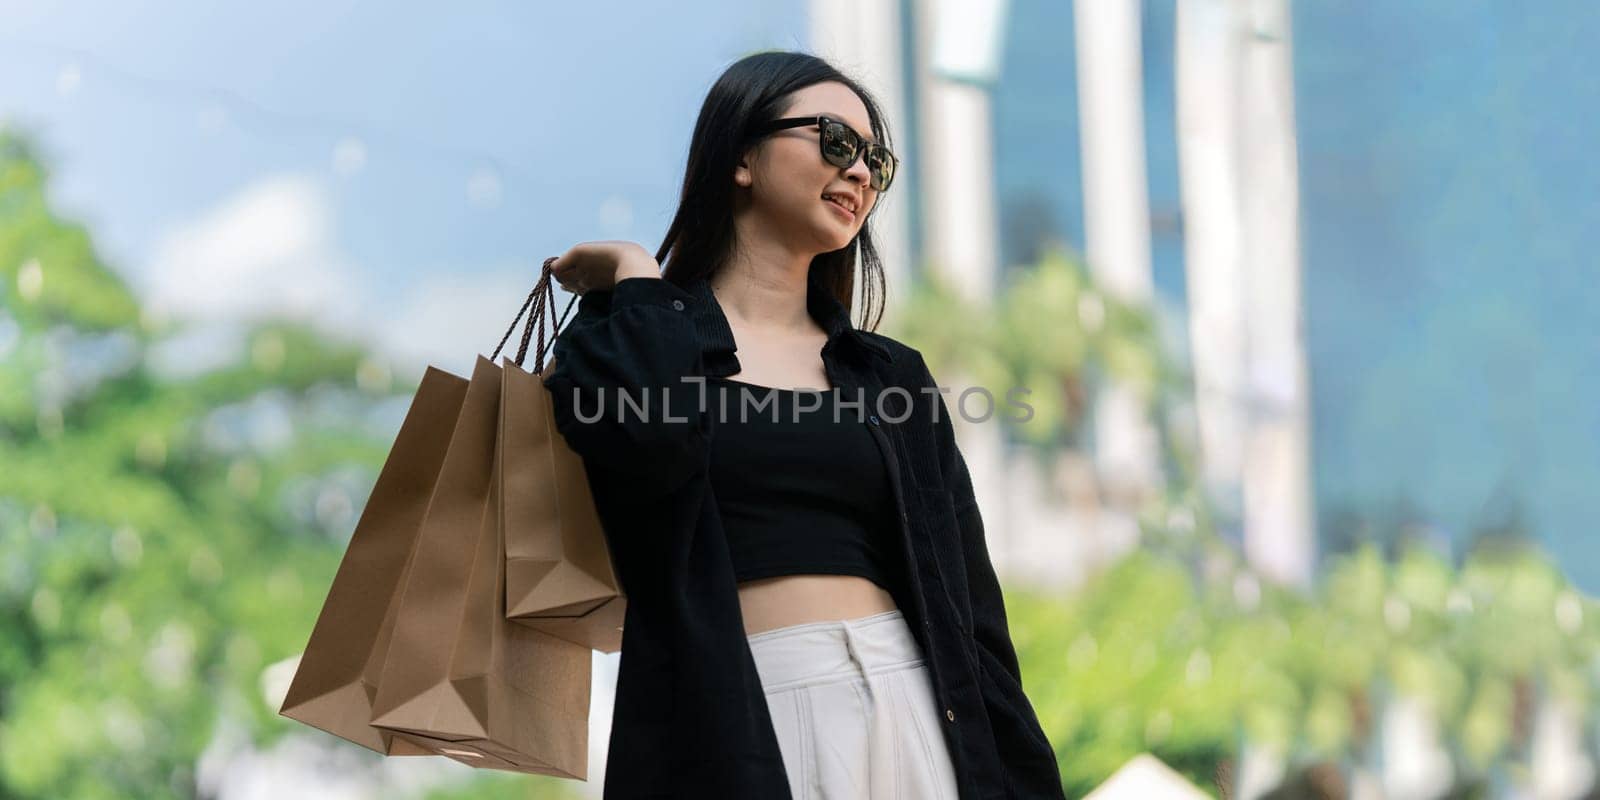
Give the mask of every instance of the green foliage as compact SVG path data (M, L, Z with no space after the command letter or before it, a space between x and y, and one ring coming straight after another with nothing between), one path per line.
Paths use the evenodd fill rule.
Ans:
M1141 549L1070 595L1008 590L1007 604L1030 698L1057 751L1069 795L1085 795L1138 753L1150 752L1216 795L1218 775L1245 741L1285 749L1292 764L1347 766L1372 762L1376 720L1392 697L1416 698L1432 709L1456 764L1459 791L1470 793L1492 775L1526 771L1529 698L1548 694L1587 714L1600 676L1600 637L1594 601L1578 593L1533 546L1484 546L1459 567L1413 542L1388 559L1368 540L1326 563L1314 594L1279 589L1244 570L1237 549L1220 538L1214 511L1196 483L1194 452L1170 430L1171 410L1191 392L1176 359L1163 351L1149 311L1119 303L1096 286L1082 263L1060 249L1019 271L993 303L980 309L934 274L915 288L898 323L898 334L922 351L935 375L955 373L986 387L1028 386L1036 418L1010 427L1015 441L1046 455L1064 448L1093 449L1084 434L1095 389L1109 378L1135 389L1160 430L1168 481L1140 507Z
M1148 309L1123 302L1096 285L1082 262L1061 247L1047 251L1038 264L1017 269L992 304L979 305L965 298L936 271L914 285L895 325L894 334L917 346L937 378L956 372L995 393L998 412L1016 439L1043 451L1082 445L1089 406L1089 388L1109 376L1134 389L1152 410L1168 392L1181 387L1181 378L1160 347L1155 319ZM1015 386L1030 390L1019 399L1033 408L1033 417L1023 422L1012 419L1020 413L1006 407L1005 393Z
M574 781L544 776L534 776L505 772L486 772L482 775L463 785L434 789L424 795L424 800L578 800L585 797Z
M1531 691L1553 693L1583 712L1592 707L1600 645L1600 606L1575 591L1552 564L1532 550L1473 553L1459 569L1420 546L1408 549L1391 562L1370 545L1333 561L1311 597L1259 583L1235 563L1218 564L1212 577L1195 576L1181 557L1135 552L1070 596L1010 591L1006 603L1030 698L1057 752L1069 796L1087 793L1133 756L1147 750L1215 794L1215 767L1235 752L1242 737L1285 747L1294 763L1365 763L1374 742L1373 719L1388 698L1400 694L1420 699L1434 711L1447 744L1457 756L1458 781L1468 786L1495 769L1514 770L1526 745L1527 722L1515 699Z
M102 331L125 328L137 322L138 306L123 281L103 267L83 226L59 219L47 206L45 191L48 174L24 139L0 129L0 249L0 278L27 302L7 302L7 309L24 328L38 330L55 323L69 324L81 330ZM49 281L35 280L39 264L49 264Z
M390 367L359 349L297 324L266 321L247 332L245 349L232 362L190 377L168 378L152 368L151 349L176 330L150 321L120 278L99 259L83 227L57 218L46 201L46 172L21 136L0 131L0 327L17 335L0 337L0 435L0 798L192 797L194 764L222 715L242 720L261 744L299 726L268 707L261 681L264 667L303 649L363 500L369 492L399 419L385 413L415 389L392 379Z

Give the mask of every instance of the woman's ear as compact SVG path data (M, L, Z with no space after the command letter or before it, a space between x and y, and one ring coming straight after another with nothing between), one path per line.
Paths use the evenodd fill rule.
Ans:
M757 147L750 147L743 152L735 168L734 175L734 183L741 188L750 188L753 183L753 172L750 165L756 161Z

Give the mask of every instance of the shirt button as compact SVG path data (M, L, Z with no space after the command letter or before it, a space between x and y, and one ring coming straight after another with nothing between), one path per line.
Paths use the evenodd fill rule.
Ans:
M952 721L954 720L953 710L947 708L945 713L947 720Z
M674 299L672 302L672 306L675 310L682 311L685 307L684 303L680 300Z

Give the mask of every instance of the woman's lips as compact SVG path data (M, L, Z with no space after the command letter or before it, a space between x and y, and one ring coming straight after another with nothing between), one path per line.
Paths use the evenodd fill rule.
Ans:
M825 203L846 217L849 221L855 221L855 214L842 205L832 200L824 199Z

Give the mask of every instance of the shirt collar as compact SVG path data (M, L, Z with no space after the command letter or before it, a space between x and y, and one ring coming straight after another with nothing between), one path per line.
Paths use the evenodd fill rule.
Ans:
M807 311L826 332L829 346L841 337L865 351L892 363L893 359L889 349L884 343L851 323L848 311L843 304L822 282L817 271L808 272L807 291ZM685 288L699 301L696 316L697 329L708 350L721 350L731 353L736 350L733 336L723 311L710 286L708 277L701 276Z

